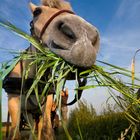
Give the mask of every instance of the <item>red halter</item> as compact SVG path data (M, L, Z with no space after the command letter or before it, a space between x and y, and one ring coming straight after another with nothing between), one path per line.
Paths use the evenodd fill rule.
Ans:
M75 14L75 13L69 10L61 10L57 12L51 16L51 17L45 24L41 31L39 39L40 38L41 40L43 33L44 35L44 33L46 29L53 20L54 18L63 13L66 13Z

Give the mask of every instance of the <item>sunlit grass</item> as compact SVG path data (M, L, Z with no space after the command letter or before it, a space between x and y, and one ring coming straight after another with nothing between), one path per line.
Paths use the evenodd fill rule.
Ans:
M78 125L79 125L82 136L83 139L86 140L117 140L121 137L121 133L122 133L130 126L130 122L126 119L125 115L123 112L119 113L115 112L113 107L111 108L106 108L102 114L98 115L97 114L93 106L94 105L91 105L86 102L80 101L78 104L78 106L70 112L70 115L68 128L73 140L77 140L81 137L79 132ZM131 133L130 131L125 138L126 140L130 137ZM77 124L77 119L79 123Z
M78 72L78 68L75 66L68 63L48 50L44 49L42 45L36 40L32 37L19 29L10 23L4 21L0 21L0 25L13 32L25 39L29 41L37 50L37 52L36 53L24 52L19 53L17 57L14 59L8 62L1 65L0 76L1 81L0 90L1 90L0 95L2 94L2 81L9 73L20 60L32 60L32 61L24 72L23 79L27 79L29 70L33 65L37 65L37 72L34 78L33 84L32 85L27 93L25 103L28 99L33 91L35 91L36 97L38 101L39 106L41 109L41 99L45 96L46 96L49 91L50 87L54 85L55 83L56 95L56 101L59 106L59 111L61 107L61 99L60 92L63 88L65 84L65 82L70 73L73 73L75 76L75 81L77 84L77 77L84 78L86 77L88 80L92 80L94 84L83 86L85 87L79 87L76 83L75 91L87 89L99 87L107 87L109 92L112 97L116 102L124 111L124 113L127 118L131 123L133 127L132 127L135 132L137 126L140 122L140 102L137 98L136 94L134 93L134 89L136 89L140 88L140 86L135 84L133 83L135 82L126 83L118 78L117 77L121 75L121 76L126 77L131 80L132 74L131 76L131 71L119 67L111 64L105 63L107 62L98 61L98 65L93 65L92 67L82 71L83 72ZM43 85L43 91L40 97L38 94L38 88L37 88L40 83L44 84ZM49 70L50 68L52 72L48 75L48 79L42 81L42 77L44 76L46 71ZM115 91L116 91L122 94L122 98L117 98L117 97L114 92ZM133 76L133 81L135 80L140 81L140 79L137 78ZM82 140L82 135L80 130L80 126L79 129L79 133ZM71 138L67 132L67 138L71 140ZM78 120L77 119L77 124L79 124ZM134 137L132 136L131 140ZM30 123L28 119L29 125Z

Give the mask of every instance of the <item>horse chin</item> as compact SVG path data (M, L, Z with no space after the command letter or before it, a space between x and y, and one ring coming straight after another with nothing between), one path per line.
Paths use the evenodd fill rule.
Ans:
M92 66L95 62L96 57L96 53L95 49L90 43L86 43L86 42L78 44L79 43L74 44L71 46L68 45L66 46L62 43L56 40L47 40L46 43L46 45L50 50L51 51L59 57L60 57L66 61L67 62L71 64L76 66L77 67L88 68ZM87 45L82 45L85 44Z

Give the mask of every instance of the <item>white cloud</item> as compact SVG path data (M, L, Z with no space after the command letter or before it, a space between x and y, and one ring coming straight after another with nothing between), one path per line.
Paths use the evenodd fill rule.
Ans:
M138 48L140 48L140 25L139 26L138 21L140 24L140 15L139 16L140 11L140 1L138 0L123 0L119 7L117 11L114 15L114 17L110 23L108 28L101 38L103 38L101 41L101 52L103 57L100 59L106 60L107 57L108 59L108 61L111 62L115 62L114 64L118 65L119 64L121 66L126 65L128 66L131 62L130 60L132 59L133 55Z
M120 19L125 18L130 20L135 18L136 17L140 17L140 15L138 14L140 10L140 1L138 0L123 0L116 14L117 19L118 18L122 18ZM125 16L128 15L130 16Z
M101 36L101 46L100 51L98 57L98 59L123 67L130 70L131 61L134 54L136 50L140 48L140 13L140 1L138 0L122 0L122 2L120 6L114 15L114 16L108 27L108 28ZM87 94L86 98L91 104L93 99L93 101L95 106L100 111L102 107L101 103L106 101L106 100L109 96L109 94L103 89L99 89L97 90L93 90L89 92L87 90L88 96ZM136 68L136 74L140 79L140 58L140 54L138 57L137 55ZM127 80L123 78L122 78L122 80ZM140 84L140 82L137 83Z
M90 89L83 91L82 96L80 100L86 100L88 104L92 104L93 106L96 110L98 114L101 113L106 106L107 100L110 96L107 90L107 88L100 88L102 87L98 88ZM75 85L74 81L70 81L66 83L66 86L69 90L69 95L68 102L72 101L74 98L75 94L74 89L75 89ZM69 111L77 106L77 103L73 104L75 105L69 106ZM115 102L111 99L107 102L113 105L115 105ZM89 84L91 84L90 82Z

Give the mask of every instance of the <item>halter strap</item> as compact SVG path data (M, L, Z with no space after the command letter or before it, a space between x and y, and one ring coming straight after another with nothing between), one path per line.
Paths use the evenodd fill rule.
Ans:
M51 16L51 17L45 24L41 31L39 39L40 38L41 39L43 34L44 34L45 31L48 26L53 20L54 18L63 13L66 13L75 14L75 13L69 10L61 10L57 12Z

